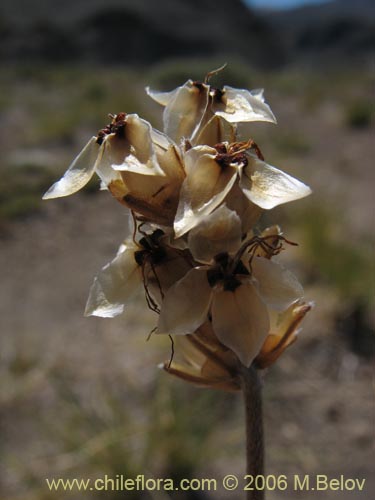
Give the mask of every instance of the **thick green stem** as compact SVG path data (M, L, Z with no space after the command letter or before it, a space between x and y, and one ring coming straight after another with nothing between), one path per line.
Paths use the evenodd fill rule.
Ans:
M264 500L265 497L264 490L256 490L255 487L255 477L259 475L264 475L264 454L263 431L262 403L261 388L261 382L257 370L253 367L247 368L243 366L241 375L242 381L242 388L244 397L246 428L246 455L247 463L246 474L254 477L254 481L251 486L254 487L254 491L247 491L247 500ZM261 480L258 484L262 485Z

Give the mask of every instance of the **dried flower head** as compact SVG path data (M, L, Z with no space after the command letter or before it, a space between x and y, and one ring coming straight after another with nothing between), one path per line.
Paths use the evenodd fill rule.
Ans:
M169 335L175 339L174 358L164 365L167 372L200 385L236 391L240 386L239 374L243 365L264 368L273 363L296 338L301 321L312 306L303 301L303 289L295 276L274 259L290 243L276 225L259 233L254 227L264 210L305 197L311 192L308 186L266 162L259 146L251 138L241 142L237 136L237 123L259 121L277 123L263 96L263 90L248 91L227 86L216 88L209 82L216 69L202 81L189 80L171 92L158 92L146 88L148 95L164 107L164 132L158 131L136 114L119 113L111 116L111 122L92 137L62 178L46 192L45 199L70 195L83 188L95 173L116 200L127 207L132 215L133 226L114 259L98 273L91 288L85 314L111 318L124 312L127 305L143 287L147 305L158 315L156 333Z

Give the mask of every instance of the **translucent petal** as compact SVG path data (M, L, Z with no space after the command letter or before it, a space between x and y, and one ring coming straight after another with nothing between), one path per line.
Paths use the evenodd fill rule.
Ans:
M274 310L270 310L270 322L271 320L270 334L276 337L280 340L290 329L292 325L294 334L296 334L297 328L308 311L310 311L313 306L313 302L306 303L302 301L298 301L293 303L290 307L282 312Z
M119 141L120 140L113 134L106 136L99 151L99 153L95 165L95 171L100 178L102 182L106 187L113 182L121 179L121 175L112 168L112 164L119 158L121 158L117 161L121 161L124 155L123 148L124 141Z
M126 116L125 137L114 137L112 141L112 149L118 147L122 152L121 156L117 160L113 156L113 163L112 167L116 170L133 172L144 175L164 175L164 173L158 164L152 141L152 127L147 121L140 118L135 114L131 114Z
M196 85L190 80L180 87L179 87L167 104L163 114L164 132L173 140L177 143L180 143L181 139L192 137L200 125L208 105L209 89L208 85Z
M175 89L169 92L164 92L156 91L149 88L151 87L146 87L146 93L155 101L161 105L166 106L170 101L179 89Z
M238 215L234 211L230 210L224 205L222 205L209 215L198 225L190 231L188 238L188 245L192 254L197 261L204 263L210 263L214 256L222 252L226 252L231 253L237 251L241 243L241 221Z
M237 169L233 167L229 166L223 168L215 161L214 156L205 152L205 146L191 149L185 154L185 167L187 176L182 185L174 226L176 237L180 237L197 224L206 216L221 204L229 192L236 180L237 176Z
M152 128L151 133L151 138L154 145L154 147L156 147L160 149L165 151L172 145L176 145L167 135L160 131L154 128Z
M208 375L202 374L198 369L185 364L179 364L172 361L172 364L166 363L163 366L164 370L170 374L198 386L207 387L228 391L239 391L241 387L239 382L236 378L224 371L221 377L210 373Z
M181 357L183 361L196 369L200 371L201 366L203 365L206 360L206 355L195 346L190 337L184 335L176 336L175 345L176 354Z
M311 309L314 305L311 303L298 302L292 305L289 309L281 313L270 311L271 324L270 333L267 337L258 356L255 361L258 368L265 368L275 362L288 346L289 346L295 341L300 330L298 328L305 316Z
M250 366L253 360L259 352L269 332L269 320L267 308L251 283L247 282L237 287L234 291L215 291L213 295L212 308L212 319L214 332L222 343L234 351L242 363L246 366Z
M221 117L215 115L209 120L207 124L203 126L193 141L193 145L204 145L212 146L226 141L230 143L235 142L235 131L234 126L229 123Z
M228 208L235 211L239 216L241 220L242 226L242 231L245 235L249 230L253 228L258 221L263 211L259 206L254 204L248 199L240 188L236 182L226 198L226 204Z
M263 102L265 102L264 93L264 89L262 88L257 88L259 89L254 89L250 91L250 94L259 100Z
M140 269L134 258L134 252L139 248L131 242L121 245L118 255L110 263L103 267L99 273L95 278L91 287L85 311L85 316L113 317L122 313L124 309L125 304L138 292L141 285L141 278Z
M228 121L234 123L254 121L262 121L276 123L276 119L269 106L264 102L263 91L257 90L253 92L242 89L236 89L225 85L223 89L224 93L220 102L213 104L213 109L217 115L222 117Z
M160 304L161 290L166 293L171 286L181 279L191 270L191 266L182 255L167 247L165 250L165 256L156 264L146 263L144 270L144 275L146 276L148 289L159 305Z
M249 155L248 160L249 162L247 166L243 168L240 183L241 188L248 199L263 209L270 209L278 205L305 197L311 193L311 189L305 184L282 171L260 160Z
M158 332L168 334L187 334L192 333L206 320L210 304L211 296L211 290L207 278L207 268L195 268L190 271L180 280L171 287L165 295L162 306L158 324Z
M292 304L302 298L304 294L302 286L294 275L289 271L279 264L263 257L254 257L251 264L253 275L257 282L257 288L262 298L269 307L281 311L286 309Z
M185 177L185 173L181 157L178 149L174 144L170 144L167 149L156 147L158 161L161 168L170 181L179 184L178 190L182 182Z
M173 225L179 199L179 193L185 174L180 156L177 147L170 141L164 140L164 134L157 135L158 143L155 148L158 162L163 172L163 176L159 175L144 175L141 173L125 170L116 172L120 177L120 179L110 183L108 187L114 197L121 203L145 217L150 221L164 225Z
M112 182L108 187L111 193L119 202L135 212L147 218L149 222L168 226L172 227L178 203L178 189L175 185L168 182L165 177L155 176L144 176L128 172L123 172L123 180Z
M90 140L79 154L74 160L62 178L51 186L45 194L44 193L43 199L49 199L67 196L76 192L83 188L90 180L94 174L96 158L97 158L100 147L100 145L96 143L97 137L92 137Z

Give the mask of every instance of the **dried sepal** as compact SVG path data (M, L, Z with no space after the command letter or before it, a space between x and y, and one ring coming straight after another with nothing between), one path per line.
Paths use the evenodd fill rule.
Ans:
M108 184L108 188L114 197L121 203L129 208L134 212L149 221L165 226L172 226L175 218L178 204L180 191L182 183L185 177L181 156L176 146L163 134L153 129L152 134L154 150L159 167L163 171L163 176L157 175L147 175L127 170L120 171L120 178Z
M146 91L151 98L165 107L163 115L164 132L177 142L187 138L194 144L208 144L212 145L215 143L203 141L204 129L214 116L224 119L228 124L235 123L261 121L276 123L276 119L264 98L262 89L251 91L224 86L222 89L209 85L208 80L216 72L210 72L204 82L188 80L185 84L169 92L158 92L147 87Z
M128 239L121 245L115 258L103 268L95 278L90 290L85 312L85 316L114 317L123 313L127 304L133 299L143 287L147 301L151 309L157 311L166 291L176 282L180 280L191 268L189 260L185 258L184 253L173 248L168 245L168 239L161 230L156 230L152 233L146 234L137 242L132 239Z
M222 168L216 161L217 150L208 146L198 146L189 150L185 155L185 167L186 177L182 185L180 195L174 226L176 237L180 237L199 223L225 200L225 198L236 181L237 171L233 168Z
M192 334L175 338L175 356L171 362L167 362L163 364L163 368L170 374L196 385L206 387L228 391L236 391L240 390L240 382L238 374L238 361L233 352L221 344L212 332L212 327L210 323L206 321L197 331Z
M199 131L196 135L191 142L193 146L200 145L207 145L213 147L219 143L225 142L232 143L236 141L236 127L231 123L225 120L220 116L214 115L205 125L201 127Z
M211 263L216 255L222 252L235 253L241 245L241 221L236 212L228 209L225 205L222 205L209 215L199 224L192 229L188 235L188 246L192 254L196 261L207 264Z
M62 178L51 186L43 196L44 200L67 196L73 194L83 188L91 179L95 172L96 162L100 147L96 137L92 137L83 149L74 160Z
M171 139L178 143L184 138L191 139L197 132L201 124L209 102L209 86L189 80L184 84L171 92L163 93L154 91L148 88L146 90L149 96L166 107L163 114L164 131Z
M128 240L121 245L116 257L109 263L105 265L95 278L90 290L89 296L85 310L85 316L114 317L124 312L125 305L137 294L141 287L141 271L134 257L134 253L138 250L138 246L134 244L132 240Z
M239 184L246 197L253 203L264 209L271 209L281 204L296 200L307 196L311 193L311 189L306 185L300 181L280 170L251 155L247 155L247 165L242 169Z
M298 180L276 168L269 165L255 156L253 150L261 156L257 146L253 140L243 143L223 143L217 144L213 147L207 146L197 146L190 149L184 155L186 178L182 184L179 202L174 223L176 237L180 237L198 224L232 194L232 200L228 200L229 207L243 205L240 209L246 216L244 228L249 228L249 220L256 220L259 216L259 209L254 209L254 205L261 209L269 209L281 204L301 198L311 193L310 188ZM248 202L233 200L233 191L237 185Z
M135 114L120 113L111 117L112 121L94 137L91 138L79 155L75 159L62 178L47 191L43 199L55 198L70 195L82 189L90 180L95 172L99 177L105 186L118 181L121 177L118 171L136 172L136 174L165 176L165 174L158 163L152 139L152 128L150 124Z
M277 123L276 119L268 104L266 104L263 94L263 89L259 89L251 91L240 89L236 89L229 86L224 86L221 92L220 97L215 99L213 105L213 110L215 114L222 117L229 122L236 123L258 121Z
M244 365L249 366L257 355L270 331L270 313L272 309L284 311L292 304L300 300L303 295L302 287L292 273L267 258L254 255L259 244L258 236L244 243L235 256L230 257L228 253L222 253L215 256L215 262L209 266L204 266L193 268L167 291L163 299L158 325L158 332L173 335L184 335L192 333L210 318L214 334L221 343L232 350ZM247 268L241 260L250 259ZM253 254L247 255L248 248L253 248Z
M312 309L314 303L306 303L302 301L298 301L289 307L286 311L272 316L271 326L271 330L254 362L255 366L260 369L266 368L273 364L283 353L285 349L297 340L297 336L300 330L299 327L306 314Z

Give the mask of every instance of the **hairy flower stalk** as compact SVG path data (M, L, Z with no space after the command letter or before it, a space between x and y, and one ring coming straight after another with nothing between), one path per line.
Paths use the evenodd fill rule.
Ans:
M210 78L218 71L212 71L202 82L190 80L171 92L158 92L146 88L148 95L164 107L164 132L158 131L136 114L118 113L110 116L110 123L89 140L62 178L46 192L45 199L67 196L83 188L95 174L100 178L102 187L127 208L132 224L114 259L102 268L91 286L85 314L108 318L123 314L140 289L144 291L146 305L158 315L153 332L170 336L173 341L172 356L162 366L167 373L197 385L229 391L242 391L245 399L247 439L247 472L252 475L263 474L263 442L260 371L270 366L296 340L300 324L312 305L303 301L303 289L295 276L277 261L278 254L293 243L286 239L277 225L259 231L259 221L264 210L308 196L310 189L305 184L266 162L260 148L251 137L238 137L237 123L259 121L277 123L263 95L263 90L248 91L227 86L216 88L210 84ZM248 499L264 499L264 491L248 492Z

